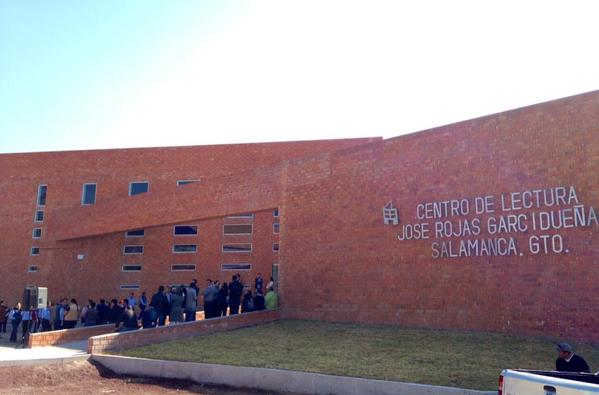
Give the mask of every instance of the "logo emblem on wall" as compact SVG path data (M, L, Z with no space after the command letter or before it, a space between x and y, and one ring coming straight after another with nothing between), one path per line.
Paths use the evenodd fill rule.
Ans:
M383 221L385 225L392 225L394 226L399 224L399 219L398 212L397 208L393 207L393 205L392 201L389 201L383 208Z

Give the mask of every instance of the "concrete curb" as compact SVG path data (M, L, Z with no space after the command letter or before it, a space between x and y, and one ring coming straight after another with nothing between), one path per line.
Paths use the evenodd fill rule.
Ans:
M53 357L49 358L29 359L2 360L0 360L0 367L11 366L29 366L52 365L63 365L71 362L78 361L88 360L91 356L88 354L81 355L66 357Z
M396 395L400 394L413 395L487 395L496 394L496 391L479 391L457 388L436 386L390 381L377 380L273 369L243 367L211 364L158 360L95 354L90 358L116 373L128 375L191 380L200 383L232 386L275 391L284 391L315 395Z

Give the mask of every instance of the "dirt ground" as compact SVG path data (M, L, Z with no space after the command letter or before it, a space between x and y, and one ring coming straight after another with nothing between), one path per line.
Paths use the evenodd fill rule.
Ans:
M51 365L0 367L0 394L143 394L191 394L214 395L294 395L289 393L281 393L203 385L188 381L159 379L119 376L99 365L86 361L77 361L62 365Z

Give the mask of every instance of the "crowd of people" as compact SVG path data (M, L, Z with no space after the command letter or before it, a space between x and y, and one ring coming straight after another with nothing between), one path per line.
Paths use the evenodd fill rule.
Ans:
M244 286L239 274L233 275L230 283L208 279L206 288L202 294L196 278L192 280L188 286L182 285L165 288L162 284L149 300L145 291L138 298L133 291L127 298L100 299L98 303L90 298L84 306L79 305L76 299L64 298L56 303L48 302L45 308L25 310L19 301L11 310L0 300L0 333L6 333L6 325L9 321L12 327L10 342L17 342L19 327L21 327L21 341L25 339L28 333L74 328L78 326L91 326L109 324L115 324L115 330L119 332L147 328L196 320L196 314L201 308L200 303L203 298L203 309L205 318L212 318L248 312L277 308L278 300L275 290L275 285L272 276L266 287L260 272L254 280L254 287Z

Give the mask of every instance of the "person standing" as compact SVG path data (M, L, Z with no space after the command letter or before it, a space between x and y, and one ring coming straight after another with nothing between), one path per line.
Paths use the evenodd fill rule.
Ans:
M239 313L239 309L241 302L241 298L243 290L243 286L236 275L233 275L231 283L229 285L229 306L230 310L229 314L234 315Z
M255 290L256 294L264 292L263 291L263 279L261 275L261 273L258 273L256 278L255 279Z
M17 334L19 326L22 320L21 305L19 301L10 312L8 317L11 322L12 329L10 338L10 342L17 343Z
M172 324L176 323L183 322L183 315L184 297L180 286L176 286L171 293L170 314L170 323Z
M148 300L145 291L143 291L139 299L139 307L141 312L142 312L147 308L148 304Z
M574 354L571 345L567 343L560 343L556 345L556 349L558 352L558 357L556 360L556 370L563 372L583 372L590 373L590 369L586 361L580 356Z
M63 327L66 329L71 329L76 326L79 315L79 307L77 303L76 299L72 298L70 304L68 305L66 313L64 317L64 322Z
M228 300L228 284L225 282L223 282L218 291L218 295L217 299L218 301L218 305L217 316L226 316L227 314Z
M192 282L186 291L185 304L185 322L195 321L196 317L197 303L197 296L195 288L193 282Z
M50 331L51 331L52 305L50 301L48 301L46 307L41 310L41 314L40 314L42 330L43 332Z
M3 300L1 300L0 303L0 333L6 333L7 320L8 310L7 306L5 305Z
M164 292L164 286L160 285L158 289L158 292L153 295L150 302L150 306L155 308L158 319L158 326L164 326L166 318L169 312L170 308L168 300Z

